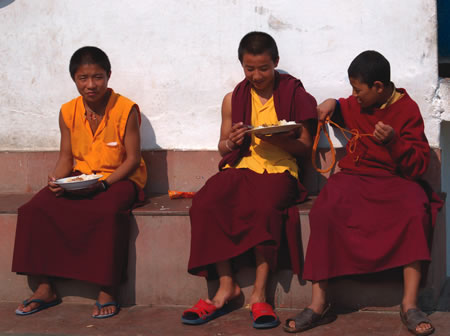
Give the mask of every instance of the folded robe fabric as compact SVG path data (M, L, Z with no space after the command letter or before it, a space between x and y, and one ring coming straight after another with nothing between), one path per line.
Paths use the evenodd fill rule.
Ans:
M12 271L24 274L52 276L80 280L98 284L104 286L118 285L124 278L126 270L131 209L136 200L138 193L138 189L132 180L124 180L113 184L106 192L100 192L90 197L65 196L57 197L46 187L36 194L30 201L19 208L12 267Z

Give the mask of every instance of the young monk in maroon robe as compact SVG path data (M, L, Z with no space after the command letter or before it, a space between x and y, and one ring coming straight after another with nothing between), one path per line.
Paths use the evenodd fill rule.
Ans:
M305 91L300 81L289 75L282 75L275 71L279 58L276 43L270 35L260 32L251 32L242 39L237 53L246 77L232 92L225 95L222 106L222 122L218 149L223 158L219 166L220 172L208 180L204 187L195 195L190 213L191 223L191 248L188 269L190 273L212 279L219 278L219 288L212 299L202 299L192 308L183 313L182 322L188 324L202 324L226 312L224 305L241 294L241 290L233 277L233 261L244 254L250 256L256 265L256 278L250 300L254 328L270 328L278 325L279 321L271 306L267 303L265 291L269 270L276 270L283 236L287 236L288 242L284 249L290 251L282 258L290 260L292 270L299 274L301 263L301 249L298 208L294 205L306 197L306 191L298 181L299 173L296 158L308 157L313 144L309 126L316 117L316 100ZM274 125L280 120L299 122L299 127L293 131L263 136L248 133L249 126Z
M19 208L12 268L16 272L29 275L35 279L38 285L32 296L19 305L15 314L23 316L32 314L60 303L60 299L52 286L52 277L69 278L99 284L99 292L92 316L96 318L108 318L118 313L120 307L116 301L117 287L123 279L127 260L128 238L131 208L143 193L147 177L145 164L140 155L140 108L132 101L116 93L107 86L112 71L109 59L103 51L95 47L83 47L75 52L70 61L70 73L81 96L63 105L59 117L61 136L60 153L54 172L49 176L48 184L27 203ZM80 174L102 174L101 180L86 189L70 191L65 190L55 183L57 179Z
M376 272L396 267L403 267L404 283L404 293L401 306L401 318L411 332L418 335L428 335L434 330L429 319L416 305L421 274L421 263L430 260L428 239L436 214L442 203L419 179L425 172L429 164L430 150L424 131L424 124L418 107L404 89L397 89L390 80L390 66L388 61L376 51L365 51L355 58L348 69L348 73L353 93L348 99L328 99L318 106L318 119L323 120L328 116L350 129L365 135L354 143L350 141L346 148L347 154L339 163L341 171L331 176L316 201L310 213L311 233L306 256L303 278L312 281L312 303L294 318L286 320L285 331L298 333L329 321L325 316L329 306L326 301L327 279L345 275Z

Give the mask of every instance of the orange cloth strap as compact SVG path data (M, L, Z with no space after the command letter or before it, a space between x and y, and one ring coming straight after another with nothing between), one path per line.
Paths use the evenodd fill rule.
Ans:
M332 169L336 162L336 156L335 149L331 140L328 132L325 126L327 123L337 127L342 133L348 142L348 151L352 154L355 150L359 139L364 136L373 136L373 134L360 134L358 129L348 130L340 126L331 120L328 115L325 120L319 120L316 134L313 145L311 158L313 167L320 173L327 173ZM326 137L330 146L332 157L332 162L329 167L325 169L321 169L317 167L316 160L316 155L318 144L322 130ZM347 136L346 133L352 134L352 137Z

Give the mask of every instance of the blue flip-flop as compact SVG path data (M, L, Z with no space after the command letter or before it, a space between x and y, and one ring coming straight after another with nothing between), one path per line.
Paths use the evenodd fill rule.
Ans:
M99 312L102 308L110 306L115 306L116 308L116 309L113 313L101 315L92 315L93 318L102 319L111 317L118 314L120 309L120 307L118 303L114 301L103 304L101 304L97 301L96 300L95 304L99 310Z
M15 310L16 315L23 316L30 315L40 311L57 305L61 303L63 301L59 298L49 302L46 302L40 299L24 300L23 303L24 307L26 307L32 303L37 303L40 305L39 306L32 310L28 312L25 312L18 309Z
M204 300L200 299L193 307L183 312L181 319L182 323L192 325L198 325L203 324L228 313L228 309L224 305L222 308L218 308L213 305L208 303Z

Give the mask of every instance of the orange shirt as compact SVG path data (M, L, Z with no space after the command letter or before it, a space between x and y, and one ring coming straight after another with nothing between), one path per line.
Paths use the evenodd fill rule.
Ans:
M124 138L126 126L131 109L135 107L138 112L139 124L141 121L140 112L137 104L110 89L111 94L105 110L105 114L94 135L86 117L84 104L81 96L70 101L61 107L61 111L63 119L70 132L71 138L72 154L75 160L75 165L73 169L85 174L91 174L95 173L103 175L102 179L106 178L110 175L122 164L126 157L126 153L124 143ZM146 183L147 175L145 164L141 156L140 166L128 178L134 182L143 189Z

